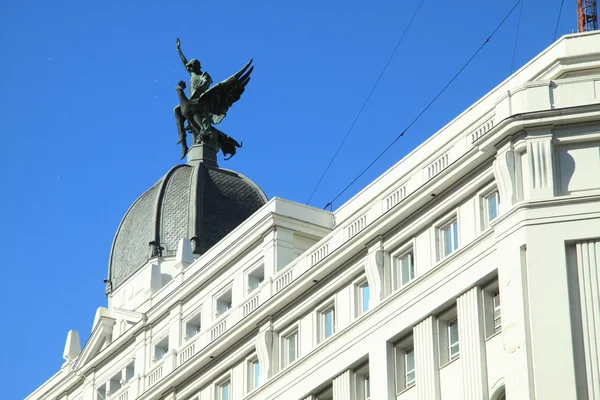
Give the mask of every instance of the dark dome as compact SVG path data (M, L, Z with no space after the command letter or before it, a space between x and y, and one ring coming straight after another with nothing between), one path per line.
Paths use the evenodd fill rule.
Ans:
M261 189L250 180L235 172L218 167L210 151L206 159L206 149L199 149L193 146L188 155L188 164L176 166L136 200L126 213L116 233L110 254L107 293L115 289L140 268L151 258L159 255L168 256L175 255L178 242L183 237L191 239L194 253L201 254L214 245L265 204L268 200Z

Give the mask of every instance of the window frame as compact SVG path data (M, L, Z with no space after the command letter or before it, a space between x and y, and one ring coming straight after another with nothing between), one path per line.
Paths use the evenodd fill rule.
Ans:
M406 359L406 353L412 349L414 355L414 339L412 331L411 331L394 345L395 371L395 380L396 394L398 395L410 389L416 385L416 362L413 371L414 377L412 382L407 382Z
M459 329L460 323L457 313L456 305L453 305L451 308L442 313L438 317L438 342L439 364L441 368L460 358L460 333ZM457 331L457 341L454 343L450 343L451 338L450 325L456 321ZM451 354L451 347L457 346L458 350L455 354Z
M249 393L258 389L261 385L261 379L260 381L261 373L261 366L257 354L254 354L247 358L246 359L246 367L247 387L246 393ZM257 373L256 366L258 366L258 375Z
M152 362L155 363L159 362L164 359L169 352L170 348L169 338L169 334L167 333L163 335L159 339L153 342L152 349ZM160 357L157 357L157 349L162 348ZM166 342L166 347L163 346L163 342Z
M231 374L227 372L227 374L218 379L214 385L215 400L232 400L232 387ZM227 398L224 398L223 394L223 390L227 385L228 391Z
M230 312L233 307L233 284L234 283L230 282L226 285L213 296L213 301L214 319L220 319L225 315ZM227 307L225 310L221 311L219 303L222 303L221 298L229 292L230 299L226 306Z
M451 215L443 219L443 221L435 225L435 233L437 253L437 260L441 261L449 257L457 251L460 247L461 240L460 237L460 225L459 223L458 212L453 212ZM444 232L447 228L450 229L451 249L447 254L445 254L446 242ZM456 226L455 230L451 227Z
M182 323L183 325L183 338L184 342L189 340L197 336L202 330L202 307L196 310L187 317L183 319ZM194 320L198 320L198 323L190 326L195 327L194 332L191 336L188 325L193 324Z
M253 263L251 267L247 268L244 274L244 281L246 284L246 295L249 296L256 290L259 289L265 280L265 265L262 259L259 262ZM257 270L262 270L262 274L256 274ZM256 282L251 279L255 277Z
M284 331L279 335L280 339L280 365L282 370L288 367L293 364L299 359L300 355L300 343L299 328L298 324L294 324L294 325ZM289 356L289 348L288 346L290 337L296 336L295 343L295 355L294 359L290 361Z
M370 379L369 364L367 363L358 367L354 370L352 376L354 388L353 389L356 395L356 400L371 400L370 391Z
M318 345L326 341L330 338L334 336L337 330L336 327L336 307L335 300L336 299L332 298L321 306L316 310L317 324L317 334L316 336ZM325 323L324 318L328 311L332 311L332 333L328 336L325 335Z
M482 291L483 301L485 334L486 340L489 339L502 332L502 296L499 290L499 284L498 279L484 286ZM499 306L496 306L494 298L494 294L497 294L499 299ZM501 313L497 318L495 314L497 310ZM495 326L496 320L500 323L499 327Z
M370 309L370 300L371 298L370 285L365 275L364 275L359 278L354 280L352 283L353 293L353 297L352 301L353 305L354 318L357 318L367 313ZM367 306L366 311L364 308L364 294L362 290L363 287L368 287L369 297L366 304Z
M404 376L405 376L404 380L406 388L410 388L416 384L416 373L414 353L414 345L408 349L404 350ZM408 369L408 354L412 352L412 361L413 365L410 371ZM408 377L411 373L413 376L410 382Z
M416 278L415 245L414 240L411 240L410 242L402 246L399 250L394 252L391 254L392 264L392 287L393 291L398 291L411 284ZM403 274L401 260L407 256L409 256L412 263L409 267L409 275L412 271L412 276L404 284L403 281L404 276Z
M479 225L482 232L490 228L491 222L497 219L500 215L500 200L499 191L495 182L489 184L481 190L477 194L479 208ZM496 214L494 218L489 219L489 212L490 210L488 200L492 197L496 199Z

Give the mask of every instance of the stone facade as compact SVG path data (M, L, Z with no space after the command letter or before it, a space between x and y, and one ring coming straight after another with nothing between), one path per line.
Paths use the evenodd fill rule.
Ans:
M69 332L62 369L27 398L31 400L141 400L308 399L318 400L573 399L600 399L599 373L600 325L599 281L600 251L600 31L562 37L335 211L329 213L275 197L201 256L192 254L189 238L179 238L177 254L152 259L109 294L108 307L97 310L93 333L81 350L77 333Z

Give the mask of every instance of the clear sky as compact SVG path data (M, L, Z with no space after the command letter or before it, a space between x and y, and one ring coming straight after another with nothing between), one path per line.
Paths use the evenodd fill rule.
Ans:
M178 36L187 59L198 58L216 82L228 77L253 57L255 69L244 96L230 110L220 128L245 145L232 160L218 162L251 178L271 197L277 196L305 203L364 102L421 0L407 0L203 1L31 1L3 0L0 5L0 44L1 52L0 129L5 147L0 162L2 184L0 197L2 260L1 382L3 400L24 398L60 368L67 330L79 330L83 344L88 338L97 307L106 305L104 286L111 244L120 220L133 201L178 162L180 150L172 110L177 103L175 84L189 78L176 53L175 40ZM425 0L392 61L310 204L322 208L397 136L461 67L514 5L516 0ZM335 209L510 74L520 9L519 7L470 65L405 136L333 205ZM552 43L561 0L524 0L513 69L517 69ZM568 0L564 6L557 36L576 30L575 0Z

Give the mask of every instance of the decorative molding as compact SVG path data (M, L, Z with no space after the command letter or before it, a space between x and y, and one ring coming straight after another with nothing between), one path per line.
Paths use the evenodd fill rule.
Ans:
M356 219L346 227L346 231L347 239L350 239L365 228L367 224L367 217L366 213Z
M258 333L255 343L256 352L260 365L260 374L259 381L260 385L264 384L270 377L274 375L275 371L274 371L276 362L274 355L274 346L277 336L270 323L267 323L268 328L263 330Z
M365 271L369 285L370 297L369 304L369 308L372 308L378 305L385 297L385 284L384 279L385 257L384 251L376 248L376 249L369 252L366 257L365 267ZM380 242L376 246L381 247Z
M494 127L494 116L492 116L480 125L473 131L472 131L470 135L472 143L482 137Z
M529 178L531 187L529 189L531 199L536 199L552 197L554 195L553 162L552 130L548 127L539 129L527 131L527 156L529 164Z
M385 212L389 210L402 201L406 196L407 189L406 188L406 184L403 184L396 189L388 195L383 199L384 211Z
M448 160L448 153L445 153L433 162L427 166L427 180L431 179L442 171L449 165Z
M327 242L321 246L311 253L310 258L310 265L313 266L315 265L326 257L329 253L329 242Z
M500 200L499 202L500 214L506 213L517 201L517 191L515 153L512 142L508 142L500 149L498 151L496 158L493 163L494 176L497 183Z
M353 372L350 370L346 370L340 375L333 379L333 400L353 400L355 399L353 387Z

